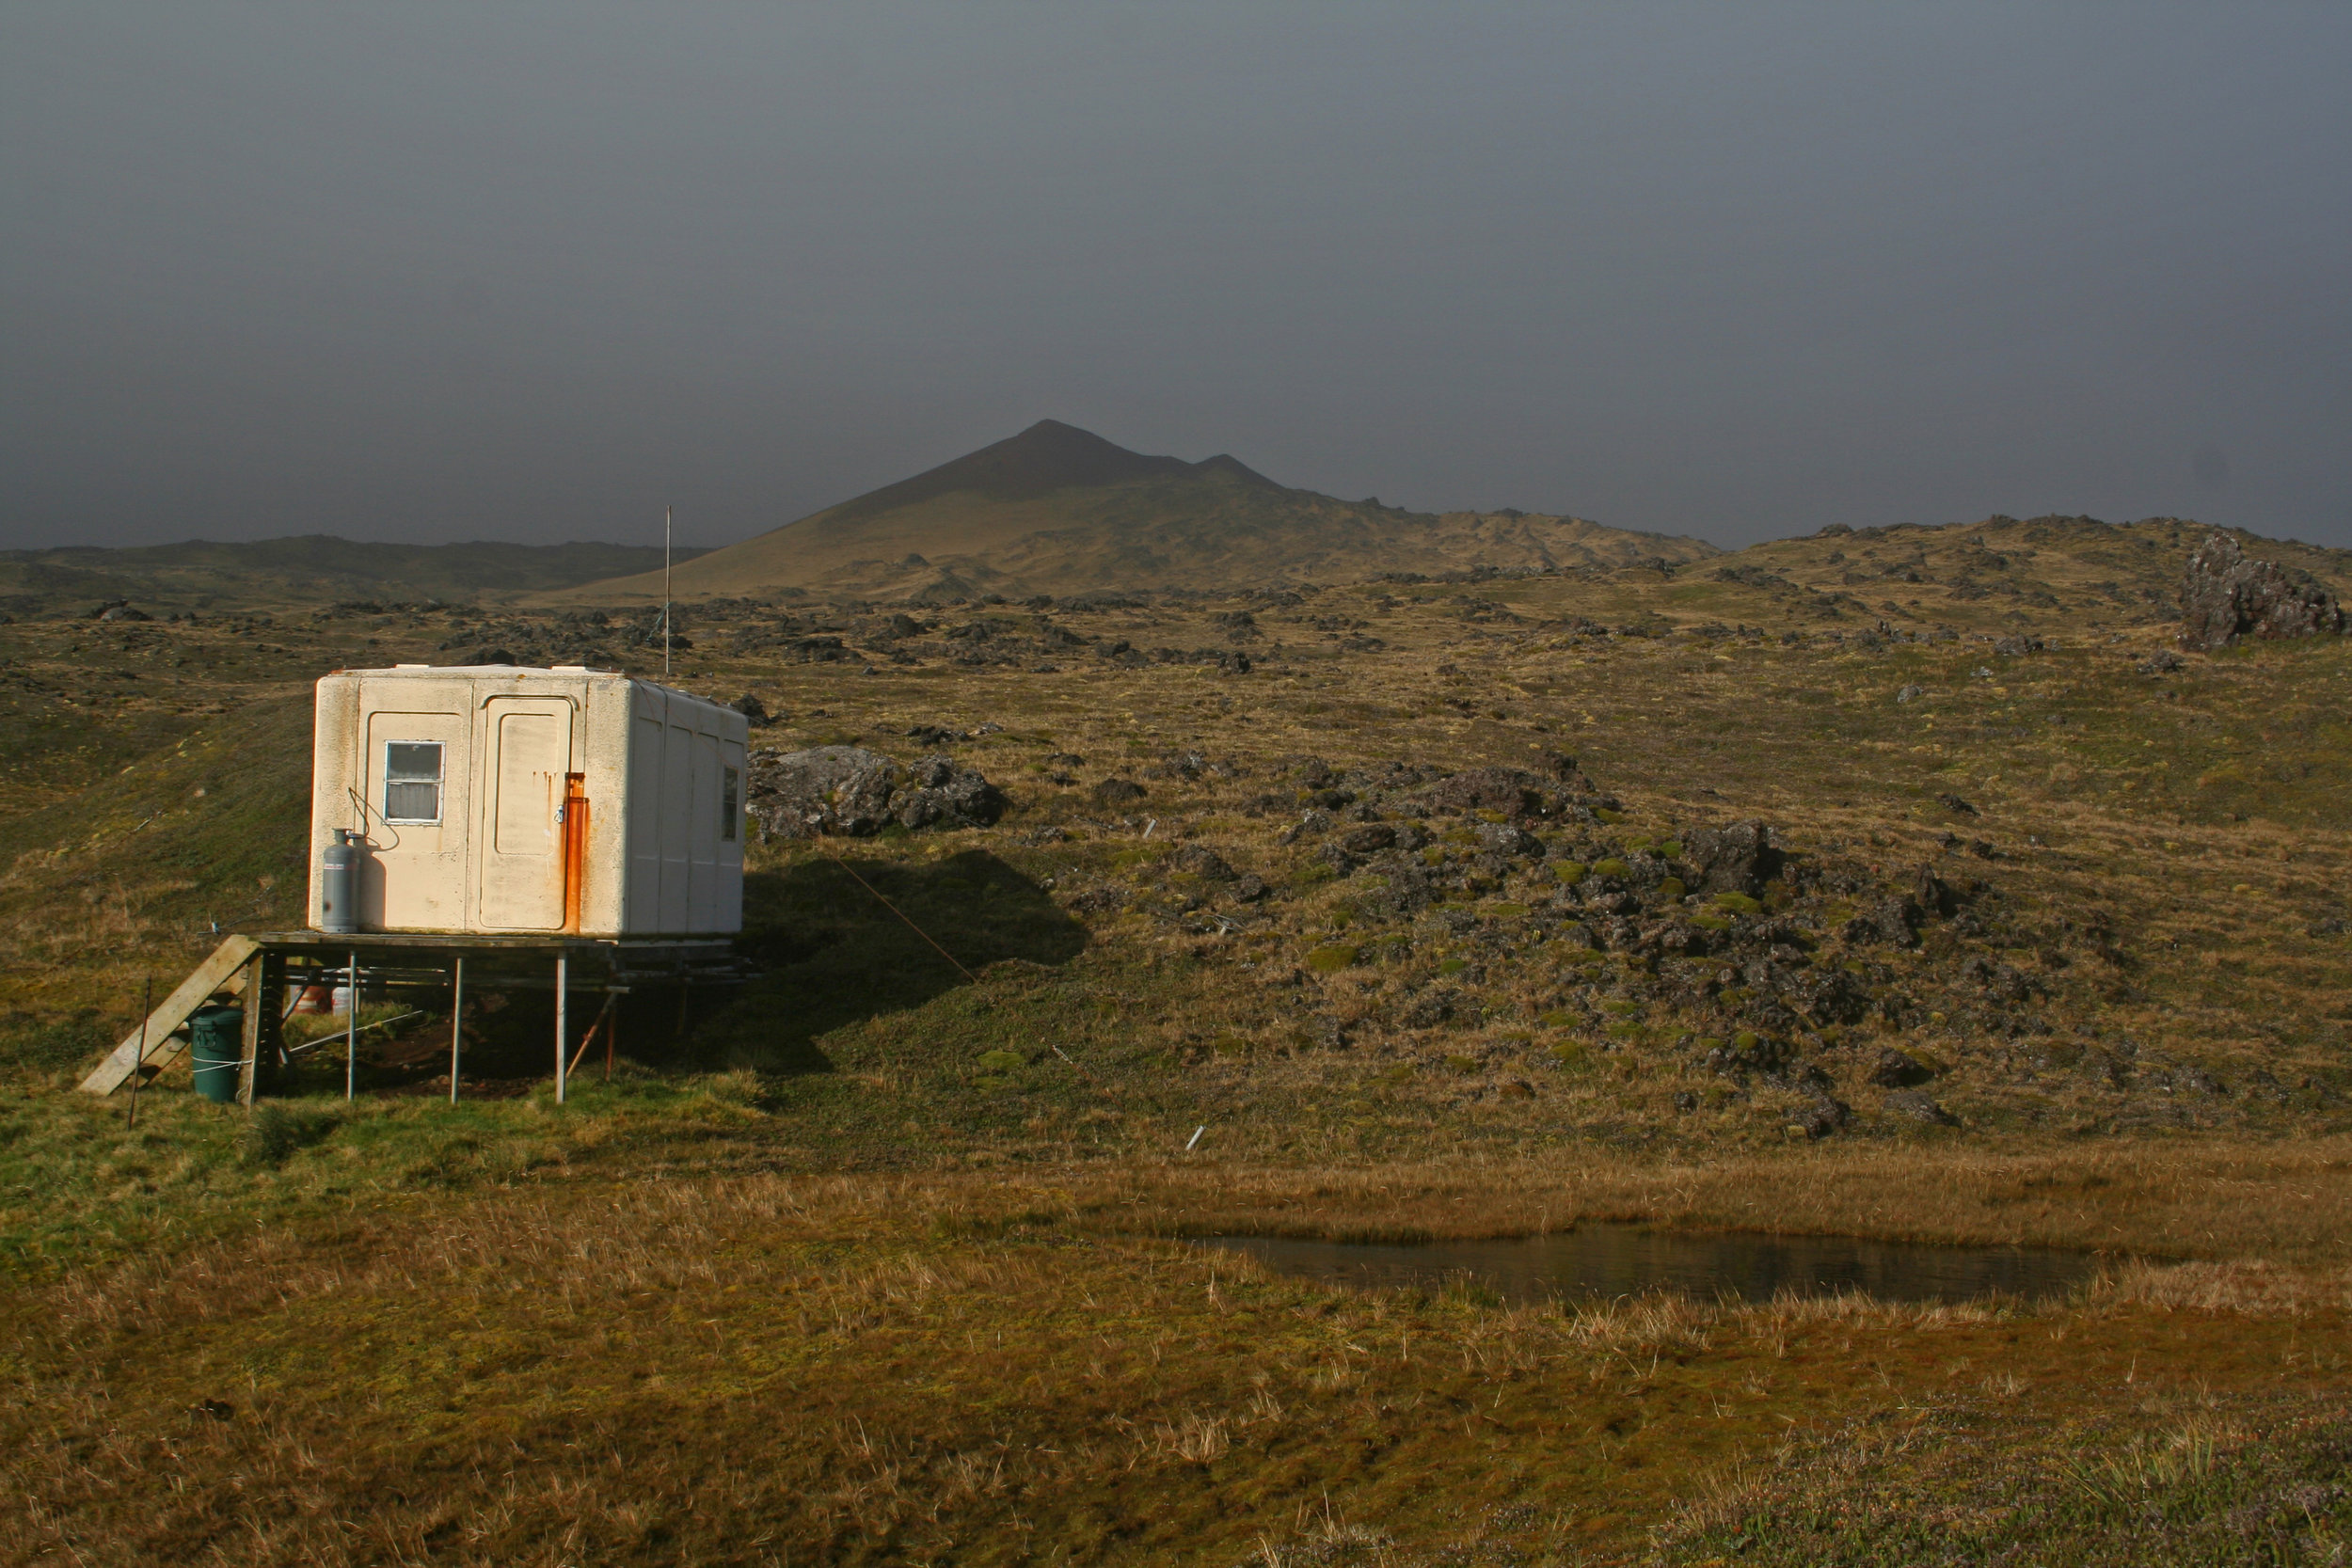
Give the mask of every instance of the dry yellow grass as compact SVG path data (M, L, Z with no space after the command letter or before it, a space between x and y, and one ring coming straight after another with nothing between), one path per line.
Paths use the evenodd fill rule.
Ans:
M1471 1291L1353 1294L1276 1278L1246 1259L1074 1228L1086 1172L1013 1179L803 1177L581 1184L377 1209L335 1225L223 1240L59 1281L13 1304L6 1464L23 1507L0 1531L10 1557L61 1550L249 1562L909 1560L1143 1561L1327 1544L1344 1528L1418 1560L1438 1545L1622 1551L1708 1470L1772 1453L1789 1428L1962 1401L2083 1414L2197 1388L2226 1393L2342 1386L2344 1274L2248 1263L2125 1268L2073 1303L1901 1307L1852 1298L1729 1306L1655 1297L1569 1308L1493 1307Z
M1086 645L1049 655L1028 610L967 605L895 641L866 610L700 609L681 679L787 715L764 739L914 750L909 726L939 723L1017 802L996 830L835 847L982 973L964 984L820 857L779 843L756 850L752 905L771 980L678 1061L573 1106L373 1104L265 1162L196 1108L156 1106L129 1132L110 1108L19 1096L0 1107L12 1286L0 1308L0 1440L12 1497L0 1557L267 1561L1345 1560L1625 1556L1715 1477L1772 1462L1788 1432L1879 1431L1918 1411L2003 1411L1997 1452L2075 1420L2140 1435L2180 1427L2202 1388L2221 1418L2342 1395L2352 1186L2341 911L2352 821L2333 783L2350 660L2340 644L2252 649L2142 674L2164 632L2139 607L2160 570L2069 555L1994 593L1980 534L1782 546L1779 583L1689 571L1325 590L1295 602L1172 598L1043 614ZM4 783L9 961L0 977L27 1085L121 1022L142 968L205 942L211 918L281 919L300 868L270 845L287 773L256 727L299 728L301 686L323 666L510 648L526 657L645 655L589 621L439 612L282 626L268 636L155 627L153 647L63 623L0 627L11 657L72 698L90 750L40 752ZM1445 923L1387 922L1360 881L1318 872L1295 822L1310 752L1333 771L1520 763L1565 748L1622 806L1609 842L1752 816L1869 892L1904 885L1923 862L1982 885L1983 935L1866 958L1916 1005L1804 1049L1856 1114L1819 1145L1787 1141L1798 1088L1715 1073L1679 1036L1705 1032L1642 966L1562 956L1520 871L1450 891ZM1473 1289L1353 1296L1183 1245L1185 1234L1495 1237L1615 1217L1670 1225L2081 1246L2115 1256L2103 1280L2069 1303L1911 1308L1858 1301L1501 1307ZM166 681L99 705L100 657L214 659L244 707L229 723ZM1932 1056L1956 1128L1903 1122L1867 1076L1883 1046ZM1211 847L1277 891L1247 919L1168 863L1169 844ZM2029 975L2039 1033L2016 1033L1965 981L1971 958ZM1805 577L1918 543L1938 583ZM1095 651L1246 652L1249 675ZM850 663L789 661L795 639L824 633L858 651ZM1088 786L1119 774L1148 787L1140 807L1098 808ZM1424 1027L1407 1008L1441 985L1475 1005ZM2023 627L2052 645L2009 656L1972 637ZM1893 630L1952 623L1956 641L1887 642ZM1378 959L1319 968L1311 953L1360 945ZM1826 904L1820 951L1846 958Z

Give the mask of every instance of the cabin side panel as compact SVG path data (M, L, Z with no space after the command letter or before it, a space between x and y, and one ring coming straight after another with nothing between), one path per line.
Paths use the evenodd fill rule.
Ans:
M315 688L311 826L308 859L309 900L308 924L316 928L324 919L321 871L324 850L335 841L335 830L359 828L358 814L348 799L357 783L360 745L358 720L358 678L336 673L320 679Z
M661 865L660 930L671 934L693 931L692 870L694 758L691 706L665 693L660 815Z
M719 851L721 840L720 801L722 776L715 714L699 705L691 711L692 792L685 805L690 822L691 892L691 929L699 932L718 931L720 893Z
M742 925L743 865L748 822L744 800L748 727L737 715L737 726L744 729L745 735L723 735L718 745L722 768L721 832L713 931L739 932Z
M740 928L744 758L748 729L741 714L648 682L638 684L629 700L626 756L628 889L625 931L640 935L701 935L731 933Z
M626 930L632 934L652 934L660 932L661 866L660 809L665 704L660 690L641 684L630 687L628 747L627 832L628 879Z
M612 677L592 678L586 683L584 718L579 765L588 800L588 830L580 903L580 929L585 934L612 935L626 931L631 865L629 858L629 746L632 708L630 681Z

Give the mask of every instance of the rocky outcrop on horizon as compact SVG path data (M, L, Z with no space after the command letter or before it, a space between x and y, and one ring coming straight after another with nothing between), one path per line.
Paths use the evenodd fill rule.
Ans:
M2188 558L2182 592L2183 644L2193 649L2212 650L2248 638L2275 639L2342 633L2346 618L2334 594L2310 574L2269 561L2247 557L2235 539L2215 532Z

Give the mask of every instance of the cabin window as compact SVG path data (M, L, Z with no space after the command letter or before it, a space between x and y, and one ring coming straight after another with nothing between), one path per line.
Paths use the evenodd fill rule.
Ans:
M740 813L739 778L739 770L733 768L723 768L721 837L724 842L735 842L738 836L738 820Z
M397 824L437 824L441 819L441 805L444 747L441 742L390 741L386 744L383 815L387 822Z

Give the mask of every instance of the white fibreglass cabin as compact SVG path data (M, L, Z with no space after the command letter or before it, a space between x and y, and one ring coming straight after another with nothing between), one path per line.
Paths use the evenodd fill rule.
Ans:
M363 847L356 902L360 931L624 937L728 934L740 929L747 719L734 709L648 681L582 668L404 667L334 673L317 683L310 895L310 925L321 927L324 853L347 832Z

